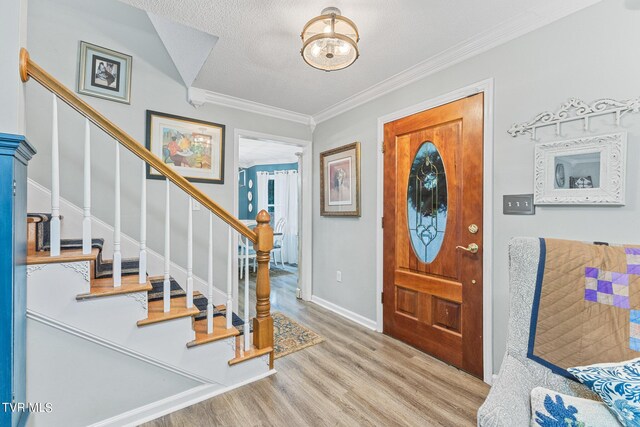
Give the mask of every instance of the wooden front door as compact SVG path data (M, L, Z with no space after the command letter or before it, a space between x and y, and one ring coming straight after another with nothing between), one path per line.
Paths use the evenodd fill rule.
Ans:
M483 373L483 306L483 265L483 94L481 93L386 124L384 140L384 257L383 322L384 332L480 378Z

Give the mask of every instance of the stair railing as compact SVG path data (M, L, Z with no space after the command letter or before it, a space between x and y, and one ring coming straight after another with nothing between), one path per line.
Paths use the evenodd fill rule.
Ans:
M273 231L269 224L270 216L265 210L259 212L256 218L258 225L252 230L171 168L124 131L80 98L31 59L26 49L22 48L20 52L20 77L25 84L31 77L53 94L52 178L51 199L52 217L50 227L50 256L60 256L60 204L58 122L57 104L58 98L85 117L83 229L83 251L85 255L91 253L91 225L90 122L116 140L115 187L115 208L113 269L114 287L121 286L120 219L120 144L142 160L139 277L140 283L146 283L147 264L146 243L146 164L165 177L166 186L163 295L164 312L170 311L170 198L170 187L172 183L189 196L186 304L188 309L193 306L193 263L192 214L193 202L197 201L209 211L208 290L207 325L208 333L213 333L213 256L212 219L214 214L229 226L227 298L226 305L226 326L231 329L232 323L233 302L231 273L231 260L238 255L233 246L233 233L237 232L246 242L254 244L258 266L256 285L256 315L253 321L253 346L259 350L273 348L273 320L270 314L270 289L269 268L270 252L273 247ZM245 331L244 350L249 347L248 282L245 282ZM247 252L247 245L241 251Z

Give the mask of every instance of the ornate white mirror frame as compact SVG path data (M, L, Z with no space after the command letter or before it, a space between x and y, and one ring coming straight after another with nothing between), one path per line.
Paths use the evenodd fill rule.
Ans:
M577 138L569 140L535 144L535 179L534 200L535 204L559 205L573 204L586 205L625 205L626 150L627 146L627 132L619 132L610 134ZM573 168L581 174L573 177L568 176ZM574 181L573 188L566 188L571 177ZM590 170L592 175L585 176L585 170ZM589 163L589 169L585 169L584 163ZM562 177L556 176L562 168ZM584 188L592 185L594 188ZM558 169L559 164L564 166Z

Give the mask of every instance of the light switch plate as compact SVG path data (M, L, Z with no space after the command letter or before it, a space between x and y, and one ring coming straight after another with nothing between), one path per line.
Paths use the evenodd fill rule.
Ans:
M533 200L533 194L522 194L518 195L503 195L503 214L508 215L535 215L535 206Z

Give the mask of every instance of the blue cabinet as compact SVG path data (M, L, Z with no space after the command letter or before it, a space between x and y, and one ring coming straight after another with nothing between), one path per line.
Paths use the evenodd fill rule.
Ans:
M27 412L12 410L8 403L26 403L26 226L27 204L27 163L36 152L23 136L0 133L0 403L0 426L16 426L25 423Z

